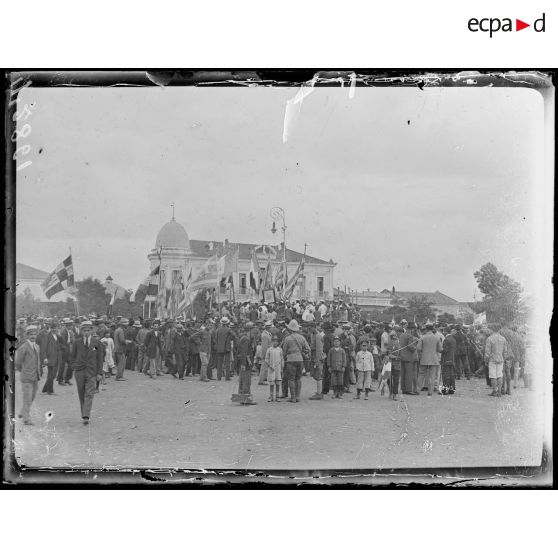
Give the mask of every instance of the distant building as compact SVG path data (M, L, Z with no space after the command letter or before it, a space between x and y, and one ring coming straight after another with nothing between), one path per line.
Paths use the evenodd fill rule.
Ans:
M190 239L184 227L173 218L161 228L154 245L148 256L152 271L160 264L166 288L171 288L173 275L182 271L184 278L191 267L194 277L208 259L215 254L222 255L226 242ZM304 277L293 293L293 298L305 298L329 300L333 298L333 272L336 265L332 260L328 261L306 254L305 260ZM233 274L234 296L238 302L257 298L249 283L249 274L251 258L251 252L255 247L261 271L265 270L268 259L267 247L245 243L230 243L230 247L239 248L238 272ZM286 255L288 278L294 273L303 257L302 253L287 248ZM281 264L283 256L283 246L272 246L271 260L274 272ZM233 294L224 288L219 288L220 295L223 301Z
M368 290L360 292L353 292L351 296L351 301L357 304L362 311L381 310L390 306L391 306L391 295L381 292L372 291Z
M16 263L16 295L23 294L27 288L34 297L38 299L43 303L63 302L68 298L75 299L72 295L65 291L60 292L47 299L41 286L42 283L50 274L46 272L22 263Z
M436 316L445 313L451 314L458 318L462 318L467 314L472 314L474 313L468 303L464 302L460 302L438 291L432 292L404 291L396 291L393 287L391 290L385 289L380 292L391 297L392 304L396 302L403 306L407 305L410 299L415 298L420 298L424 297L426 301L432 304L435 310Z

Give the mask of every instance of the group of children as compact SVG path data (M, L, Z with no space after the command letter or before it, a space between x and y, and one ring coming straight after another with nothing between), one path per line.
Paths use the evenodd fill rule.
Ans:
M356 354L355 362L356 376L356 394L355 399L361 399L361 395L364 390L364 399L368 400L369 393L375 391L372 387L372 376L381 366L379 351L375 343L371 348L368 341L364 340L361 344L361 348ZM277 402L281 400L280 391L284 373L285 364L283 351L280 345L281 339L277 336L272 336L272 346L268 348L265 355L258 352L259 346L256 352L256 363L261 363L262 359L267 365L267 380L270 390L268 402ZM347 365L347 353L341 346L341 339L337 335L333 341L333 345L327 354L321 357L326 360L331 376L330 385L336 399L342 399L345 390L344 381L344 376Z

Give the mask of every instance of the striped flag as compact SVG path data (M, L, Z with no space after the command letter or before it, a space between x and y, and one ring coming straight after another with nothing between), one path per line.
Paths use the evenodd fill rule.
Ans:
M259 277L260 271L258 259L256 255L255 250L252 250L250 267L249 276L250 287L255 291L259 291L259 282L260 284Z
M303 258L300 263L295 272L292 276L287 282L285 289L285 299L289 300L293 293L296 286L298 282L303 276L305 260Z
M188 275L185 281L181 284L182 290L181 295L179 301L177 311L178 316L184 313L189 305L193 302L194 294L190 287L192 280L192 270L191 266Z
M145 287L145 302L155 302L158 296L159 282L159 278L160 266L157 266L151 273L138 289L137 293L139 289Z
M268 260L264 274L262 285L262 289L268 289L272 288L272 272L271 255L269 255Z
M194 278L190 284L190 290L195 291L204 288L215 288L220 280L222 274L224 263L224 257L218 260L217 256L213 256L208 259L201 269L199 274Z
M45 279L41 285L46 296L49 300L56 293L66 290L72 291L75 287L74 273L73 268L72 257L70 253L70 256L57 266L55 270Z
M277 290L281 290L286 282L286 275L285 262L282 262L278 269L276 274L275 276L274 285Z

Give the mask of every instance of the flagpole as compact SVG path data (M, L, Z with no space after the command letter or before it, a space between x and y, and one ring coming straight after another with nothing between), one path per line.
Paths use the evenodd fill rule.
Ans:
M270 212L271 217L282 222L281 228L283 237L283 268L284 272L282 293L283 297L283 302L286 303L286 289L287 273L286 250L286 232L287 228L286 223L286 217L284 209L280 207L273 207ZM273 223L273 227L271 231L274 235L276 231L275 223Z
M74 300L74 304L76 312L76 314L78 317L80 313L79 310L79 303L77 293L76 291L75 299ZM72 267L74 270L74 282L75 280L75 271L73 259L71 246L69 246L69 253L71 258L72 256ZM77 292L77 288L76 286L76 290Z
M163 247L159 246L158 250L159 264L158 290L157 294L156 305L156 315L159 319L163 319L162 312L162 304L161 307L161 316L159 316L159 302L161 295L161 283L162 271L161 267L162 257L162 253Z

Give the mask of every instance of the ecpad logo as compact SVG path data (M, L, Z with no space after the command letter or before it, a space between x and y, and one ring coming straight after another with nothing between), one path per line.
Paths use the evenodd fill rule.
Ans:
M472 32L489 32L490 39L495 32L513 32L514 30L511 18L484 18L480 19L474 18L468 20L468 29ZM535 20L532 27L535 32L545 32L545 13L543 13L541 17ZM515 32L520 31L528 27L532 25L519 19L515 19Z

